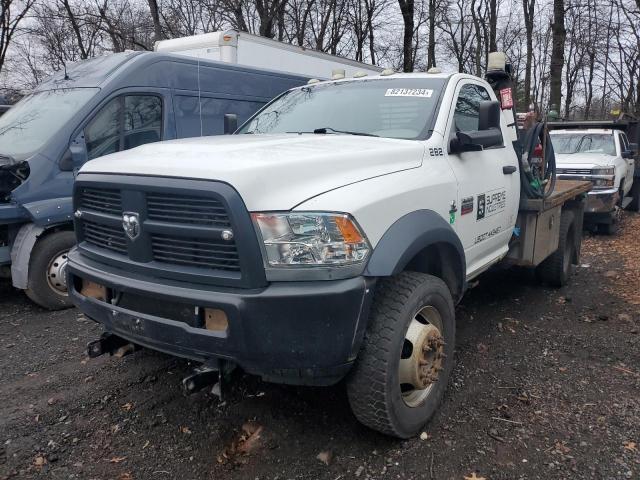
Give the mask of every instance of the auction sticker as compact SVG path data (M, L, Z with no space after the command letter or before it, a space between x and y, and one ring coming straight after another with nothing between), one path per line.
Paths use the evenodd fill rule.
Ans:
M415 97L430 98L433 93L432 89L406 88L390 88L386 90L385 96L390 97Z

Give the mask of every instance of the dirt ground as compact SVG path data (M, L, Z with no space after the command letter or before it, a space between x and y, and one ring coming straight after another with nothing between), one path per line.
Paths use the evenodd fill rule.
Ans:
M222 403L206 392L184 398L178 385L189 369L187 362L144 350L120 359L105 357L90 360L85 357L85 344L99 335L101 329L74 310L49 313L34 306L5 283L0 285L0 478L95 479L345 479L349 478L430 479L640 479L640 214L626 214L621 234L614 238L586 235L581 263L568 287L555 290L540 287L528 271L498 271L485 275L458 308L456 365L443 406L419 438L403 441L385 437L360 426L352 416L342 386L330 388L298 388L267 384L243 375L234 382ZM245 423L261 429L248 439L249 455L232 452ZM316 458L322 451L328 465Z

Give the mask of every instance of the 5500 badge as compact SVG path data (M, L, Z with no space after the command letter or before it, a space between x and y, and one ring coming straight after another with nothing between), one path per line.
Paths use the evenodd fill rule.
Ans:
M502 189L491 191L478 195L477 210L477 220L481 220L484 218L489 217L505 209L506 205L506 190Z

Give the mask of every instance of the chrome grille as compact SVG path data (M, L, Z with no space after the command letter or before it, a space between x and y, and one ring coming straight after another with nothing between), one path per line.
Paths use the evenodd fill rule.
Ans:
M114 189L107 189L89 188L85 187L81 189L81 200L80 204L81 208L106 214L119 215L122 213L122 208L121 191Z
M591 169L584 169L562 168L557 168L557 174L568 175L591 175L592 173Z

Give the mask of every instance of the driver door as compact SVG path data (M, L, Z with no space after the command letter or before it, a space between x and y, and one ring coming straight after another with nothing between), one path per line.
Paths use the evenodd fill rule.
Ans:
M448 148L447 158L458 181L457 211L454 226L465 250L468 277L478 273L506 253L519 203L517 183L519 179L517 169L517 158L511 144L507 147L501 145L477 151L454 153ZM481 101L496 99L484 85L468 80L462 80L456 87L456 99L448 120L445 138L449 141L456 136L456 132L479 130L479 106ZM501 131L505 132L504 118Z

